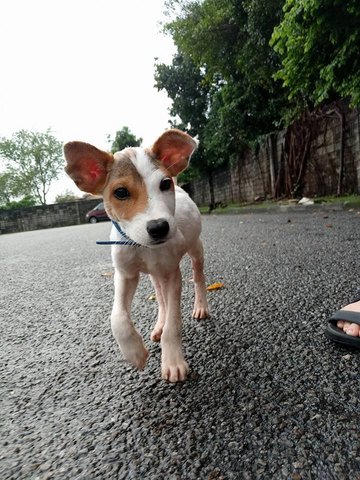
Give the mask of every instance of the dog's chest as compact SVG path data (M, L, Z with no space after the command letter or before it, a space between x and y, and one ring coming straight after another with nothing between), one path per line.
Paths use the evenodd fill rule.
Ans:
M181 248L177 245L167 245L156 249L136 248L132 248L130 251L129 247L114 249L112 253L114 267L124 271L129 274L135 274L140 272L153 275L163 275L172 272L179 263L181 259L186 252L186 248Z

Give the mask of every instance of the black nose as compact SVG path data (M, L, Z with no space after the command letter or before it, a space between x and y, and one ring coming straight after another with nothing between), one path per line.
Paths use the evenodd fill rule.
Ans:
M159 240L165 238L169 231L169 226L168 222L164 219L160 218L161 219L152 220L147 223L147 231L151 237L155 240Z

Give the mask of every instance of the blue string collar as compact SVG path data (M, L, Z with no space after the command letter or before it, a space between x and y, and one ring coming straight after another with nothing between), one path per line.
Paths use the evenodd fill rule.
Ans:
M118 223L113 220L112 219L112 223L120 234L122 238L121 240L115 241L96 241L96 244L101 245L118 245L137 246L141 246L141 245L137 243L127 236L125 232L123 231Z

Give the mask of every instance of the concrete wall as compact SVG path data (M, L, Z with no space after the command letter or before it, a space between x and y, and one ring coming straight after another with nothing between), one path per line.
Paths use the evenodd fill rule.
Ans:
M224 203L241 202L250 202L257 198L273 198L276 191L276 184L283 159L285 132L279 132L267 136L256 152L249 150L239 157L237 163L225 170L214 173L214 181L215 201ZM316 130L310 145L310 153L305 176L305 186L303 194L307 196L336 195L340 166L341 144L341 129L339 119L335 117L319 121L316 125ZM343 193L355 193L360 194L360 114L358 109L345 109L344 160ZM210 199L208 180L204 178L193 182L187 187L194 201L200 206L209 205Z
M38 206L12 210L4 210L0 211L0 234L26 231L33 230L65 226L86 223L85 214L101 202L101 199L92 199L42 206Z

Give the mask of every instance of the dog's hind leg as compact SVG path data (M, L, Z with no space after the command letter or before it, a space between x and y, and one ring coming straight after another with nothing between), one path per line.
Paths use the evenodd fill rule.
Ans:
M150 276L152 282L155 289L157 302L158 302L158 318L150 337L152 341L156 342L160 342L163 329L165 323L166 315L166 306L164 296L162 291L160 282L154 277Z
M207 299L205 279L204 272L204 263L203 248L202 243L199 238L196 243L192 246L188 253L191 259L193 272L195 291L195 299L193 311L192 316L196 319L206 319L209 315L209 311Z
M130 314L131 304L139 279L139 275L132 277L124 277L120 272L115 269L114 281L115 285L113 310L111 316L111 325L113 334L119 345L121 351L127 361L138 369L143 369L145 365L148 356L148 352L144 345L142 338L135 328L131 320Z

